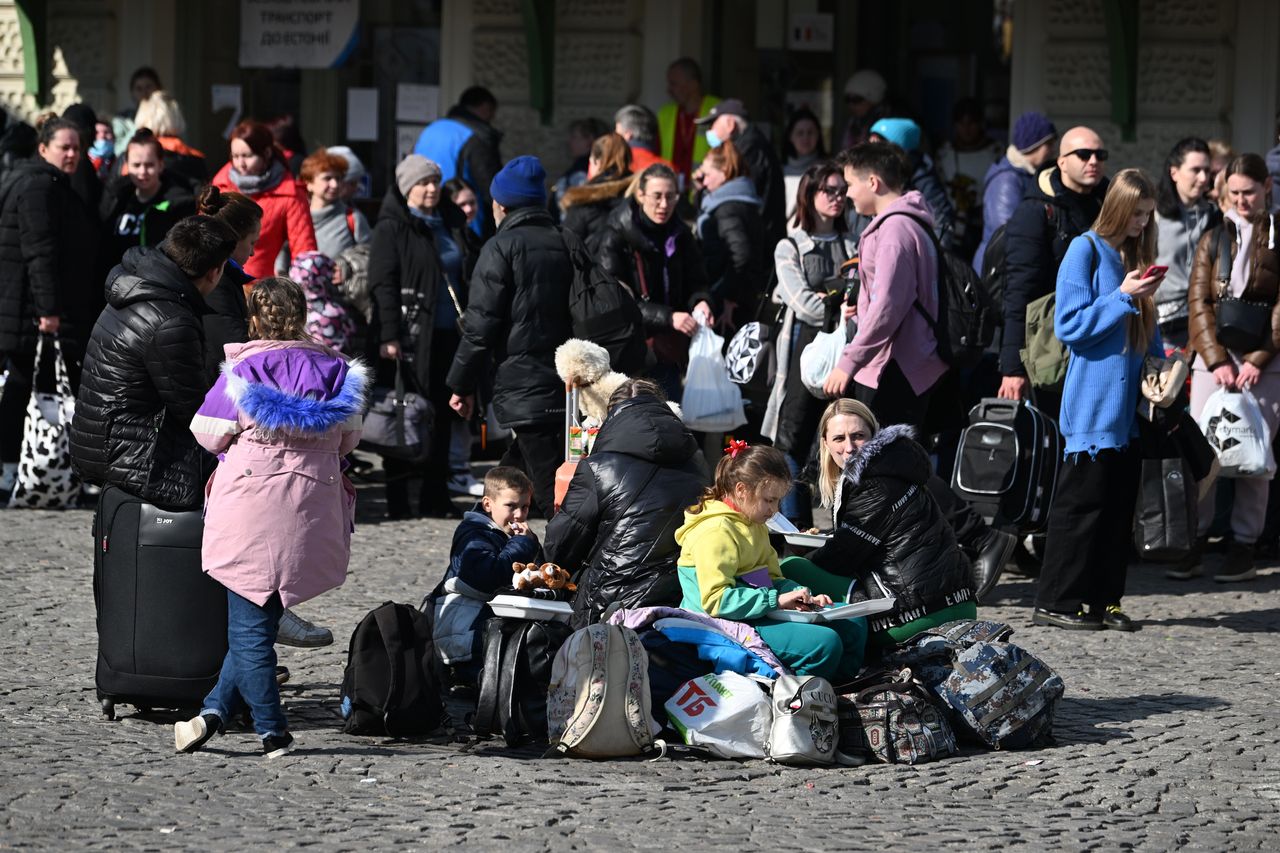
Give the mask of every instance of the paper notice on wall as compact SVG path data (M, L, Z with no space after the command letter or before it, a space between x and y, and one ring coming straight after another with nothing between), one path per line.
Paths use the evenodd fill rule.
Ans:
M229 138L234 128L239 122L242 115L242 86L232 84L213 84L211 88L211 109L215 114L223 110L231 109L231 114L227 124L222 134L223 138Z
M425 124L435 120L439 114L439 98L440 90L438 86L398 83L396 95L396 122Z
M378 136L378 90L374 88L348 88L347 93L347 126L346 139L352 141L367 141L376 140Z
M410 125L398 124L397 129L396 160L397 164L413 151L419 137L425 126L421 124Z
M834 18L832 14L822 13L818 14L792 14L789 21L788 34L788 49L798 51L828 52L834 50Z
M341 67L354 50L358 42L359 0L240 0L240 40L239 63L241 67L330 68Z

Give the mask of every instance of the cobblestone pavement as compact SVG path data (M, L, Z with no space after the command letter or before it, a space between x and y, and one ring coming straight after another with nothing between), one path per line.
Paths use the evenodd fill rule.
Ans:
M0 511L1 657L4 675L0 683L0 846L51 848L219 848L308 845L335 849L461 845L476 849L861 849L1004 849L1275 850L1280 826L1280 757L1276 692L1280 670L1280 572L1271 566L1254 583L1224 588L1204 579L1175 586L1149 566L1133 569L1126 609L1147 624L1140 634L1080 634L1030 626L1031 580L1011 578L985 613L1015 625L1018 640L1055 666L1068 684L1055 727L1059 746L1035 752L978 752L924 766L810 770L690 758L600 763L540 760L534 752L346 737L339 731L338 691L349 633L365 611L388 599L416 603L435 581L447 553L451 524L435 521L366 524L359 529L347 585L300 608L302 614L333 629L338 643L324 650L281 650L294 678L282 692L301 749L277 761L264 761L251 734L230 733L191 757L172 753L171 717L104 719L95 705L93 675L96 643L91 585L90 512Z

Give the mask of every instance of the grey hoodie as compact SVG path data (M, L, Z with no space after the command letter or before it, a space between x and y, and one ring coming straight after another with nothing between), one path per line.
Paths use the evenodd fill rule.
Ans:
M1201 201L1189 208L1183 207L1179 218L1168 218L1156 213L1158 233L1157 264L1169 266L1168 272L1154 295L1160 323L1186 318L1188 314L1187 297L1191 267L1200 238L1217 220L1212 203Z
M367 219L360 211L340 203L335 203L318 210L311 211L318 251L331 258L336 258L343 251L359 243L367 242L373 235ZM347 210L352 212L352 224L347 221ZM352 230L354 224L354 235Z

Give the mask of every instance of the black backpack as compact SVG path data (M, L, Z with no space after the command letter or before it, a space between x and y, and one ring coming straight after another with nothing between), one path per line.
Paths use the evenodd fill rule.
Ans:
M412 606L387 602L366 615L352 634L342 688L342 713L345 718L344 733L396 737L428 734L443 724L444 712L435 665L431 630L427 616Z
M477 735L501 736L508 746L547 741L547 696L555 654L573 631L567 623L494 617L485 623L483 665L479 680L479 694L473 728Z
M611 369L629 375L637 375L644 372L648 350L639 304L630 290L609 275L594 262L577 236L571 232L560 229L575 270L569 293L569 306L574 337L595 343L609 350Z
M1003 300L1007 278L1006 258L1007 254L1007 221L993 232L984 252L980 278L983 286L1000 316L1003 317ZM1065 212L1057 205L1047 200L1044 204L1046 219L1053 229L1057 244L1064 248L1073 240L1067 229ZM1062 258L1055 253L1055 259L1059 264Z
M939 356L949 365L956 368L974 367L993 340L997 321L997 311L982 282L969 264L954 253L942 247L935 233L924 219L905 211L892 211L885 216L903 215L912 219L928 234L934 246L938 264L938 290L939 308L937 318L932 317L917 300L914 306L930 325L937 341Z

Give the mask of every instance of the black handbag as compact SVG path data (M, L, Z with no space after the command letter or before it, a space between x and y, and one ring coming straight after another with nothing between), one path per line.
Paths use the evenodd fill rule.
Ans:
M1142 460L1140 487L1134 526L1134 541L1140 559L1161 562L1171 562L1181 559L1195 547L1198 519L1198 496L1197 487L1188 462L1180 457Z
M402 362L396 361L394 388L375 387L371 395L370 407L363 420L361 447L384 456L410 462L424 462L430 452L430 432L433 419L432 404L420 394L406 390Z
M1271 333L1272 305L1264 302L1250 301L1229 295L1231 260L1231 239L1225 224L1219 230L1216 259L1219 287L1216 308L1216 336L1219 343L1230 350L1241 353L1253 352L1264 348Z

